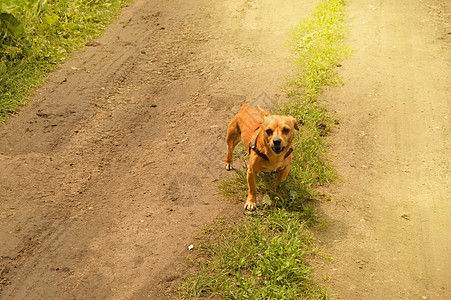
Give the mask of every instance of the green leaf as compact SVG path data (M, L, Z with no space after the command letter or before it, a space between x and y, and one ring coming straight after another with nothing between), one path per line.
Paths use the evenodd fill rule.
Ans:
M19 37L23 35L24 33L24 27L22 23L11 14L9 13L0 13L0 22L4 24L6 27L14 36Z
M15 2L6 0L1 0L0 3L0 13L4 13L11 14L18 6Z
M47 0L37 0L35 6L38 13L45 11L46 11L48 7Z
M55 14L51 14L53 15L48 15L44 17L44 22L49 25L52 26L53 26L59 23L59 16Z

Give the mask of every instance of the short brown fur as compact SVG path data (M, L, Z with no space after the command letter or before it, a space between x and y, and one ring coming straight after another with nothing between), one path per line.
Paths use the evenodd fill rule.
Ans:
M250 210L255 209L257 196L256 177L259 172L271 172L276 171L278 176L277 182L277 186L286 179L290 169L290 165L292 158L292 153L287 156L286 155L290 149L294 134L294 130L299 130L297 119L289 116L273 115L262 109L256 110L244 104L239 112L231 121L228 127L226 142L227 142L227 154L225 162L225 166L227 170L231 170L233 161L233 150L241 139L246 147L251 143L255 143L258 150L262 153L267 156L267 160L260 156L254 151L250 151L250 157L247 175L247 180L249 189L247 199L244 208Z

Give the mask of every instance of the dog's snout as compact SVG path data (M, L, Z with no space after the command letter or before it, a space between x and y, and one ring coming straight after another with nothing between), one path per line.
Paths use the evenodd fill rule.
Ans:
M273 140L274 147L275 146L280 146L282 141L282 139L278 137L275 137Z

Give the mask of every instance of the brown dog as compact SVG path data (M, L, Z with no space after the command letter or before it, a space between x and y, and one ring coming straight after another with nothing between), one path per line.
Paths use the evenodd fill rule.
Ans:
M226 142L227 142L227 156L225 162L226 170L232 170L233 154L233 150L240 140L249 148L250 158L247 175L247 180L249 189L245 209L252 210L256 207L256 197L257 193L256 182L256 177L259 172L270 172L277 171L278 178L277 185L284 181L289 173L292 156L292 150L291 145L294 135L294 130L299 130L298 123L295 118L288 116L272 115L259 107L259 111L251 108L245 103L239 112L231 121L228 127Z

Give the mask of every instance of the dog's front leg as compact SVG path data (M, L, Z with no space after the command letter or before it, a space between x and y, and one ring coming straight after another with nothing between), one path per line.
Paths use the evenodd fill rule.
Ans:
M277 171L277 176L276 185L277 189L278 189L280 185L286 178L287 177L290 170L290 165L287 165L285 168Z
M283 169L277 171L276 189L276 192L279 193L280 186L281 184L286 178L290 170L290 164ZM278 197L276 197L276 200L275 207L277 207L277 201ZM286 196L285 193L281 192L284 197Z
M249 189L248 194L247 200L244 206L245 209L250 210L254 210L256 207L257 188L256 183L256 175L257 175L249 166L247 174L247 180Z

